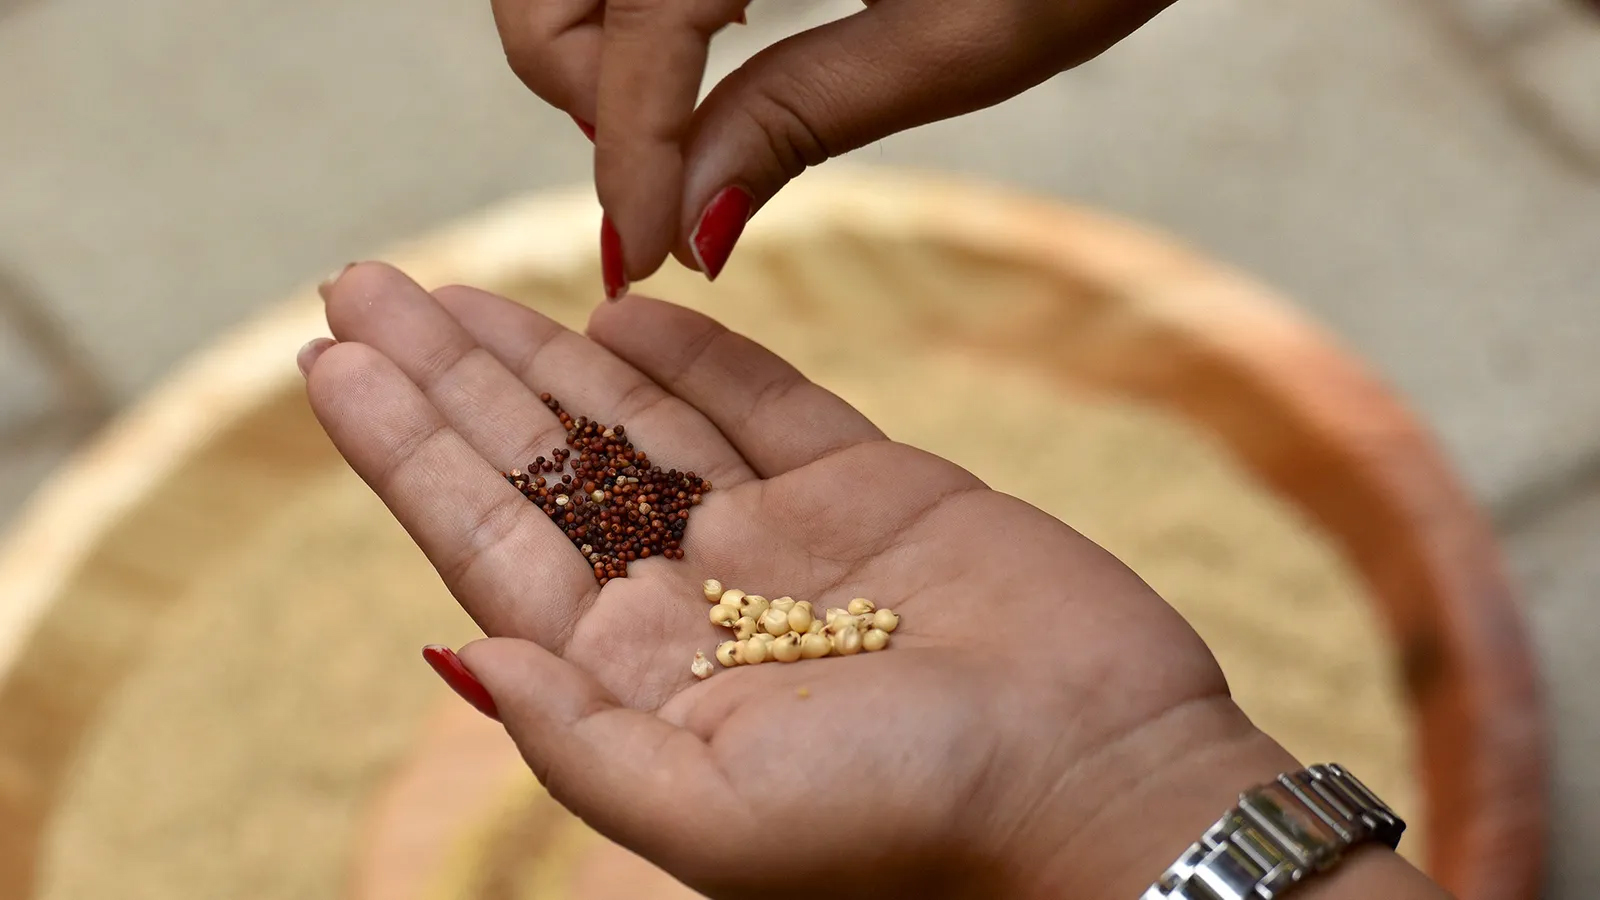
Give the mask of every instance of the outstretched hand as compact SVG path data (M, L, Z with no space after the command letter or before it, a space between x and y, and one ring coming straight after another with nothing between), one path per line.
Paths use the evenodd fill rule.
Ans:
M302 356L313 408L341 453L388 505L488 637L460 650L465 667L487 688L509 733L550 793L594 827L712 897L883 896L916 889L920 896L1134 896L1244 788L1295 764L1236 710L1212 656L1183 620L1121 563L1065 525L944 460L888 439L856 410L759 345L688 309L634 296L596 310L585 336L512 302L466 287L427 291L387 265L360 264L324 289L336 344L314 344ZM683 561L648 558L602 589L567 537L499 474L561 445L566 433L538 396L549 391L573 414L621 424L657 464L697 471L715 485L688 522ZM699 682L688 663L728 636L709 622L700 583L708 577L761 594L811 600L819 611L864 595L904 616L888 651L722 670Z

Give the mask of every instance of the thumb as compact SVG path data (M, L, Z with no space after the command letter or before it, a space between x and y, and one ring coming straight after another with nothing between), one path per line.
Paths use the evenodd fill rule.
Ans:
M459 653L462 664L489 692L506 729L535 775L551 796L600 833L681 878L694 872L714 836L712 823L732 821L720 813L731 794L705 743L696 735L649 712L624 707L588 673L531 641L489 637L464 646Z
M917 0L880 0L858 13L793 36L762 51L718 84L697 110L685 159L680 259L692 257L707 276L714 278L728 258L748 215L808 167L895 133L997 104L1098 53L1145 22L1172 0L1083 0L1079 2L996 2L928 3Z

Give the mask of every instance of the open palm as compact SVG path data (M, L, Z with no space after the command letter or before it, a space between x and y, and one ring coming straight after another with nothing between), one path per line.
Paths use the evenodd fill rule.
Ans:
M1038 834L1063 835L1109 811L1112 796L1170 758L1249 734L1208 651L1183 621L1118 561L1061 523L946 461L888 439L855 410L758 345L687 309L633 296L595 311L587 337L512 302L465 287L428 292L387 265L353 266L327 289L329 322L338 343L313 358L308 375L312 406L340 451L403 524L489 638L462 649L462 660L491 693L509 733L550 793L598 829L711 896L876 896L914 888L927 896L988 894L1044 877L1026 860L1081 856L1086 879L1113 865L1086 842L1037 848ZM603 589L561 530L498 474L561 446L566 433L538 396L550 392L572 413L627 426L630 437L660 465L693 470L715 484L688 522L684 560L643 559ZM887 652L720 670L703 683L690 675L689 660L729 636L709 622L700 584L707 577L762 595L811 600L820 611L864 595L904 616Z

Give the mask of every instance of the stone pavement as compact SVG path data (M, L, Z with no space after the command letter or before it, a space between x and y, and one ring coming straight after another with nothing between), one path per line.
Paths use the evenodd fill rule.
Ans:
M1600 738L1600 670L1587 613L1600 577L1600 171L1600 16L1579 0L1184 0L1108 55L995 110L900 136L857 153L863 161L964 171L1124 214L1165 230L1276 285L1341 335L1408 396L1441 436L1478 496L1495 510L1528 592L1557 712L1560 823L1551 898L1579 898L1600 874L1600 771L1585 754ZM238 0L224 5L177 0L0 0L0 520L102 417L133 399L179 359L307 278L512 193L587 179L589 150L568 121L527 94L503 67L486 4L438 0ZM755 4L749 28L730 29L715 49L714 71L726 72L775 33L854 10L853 0Z

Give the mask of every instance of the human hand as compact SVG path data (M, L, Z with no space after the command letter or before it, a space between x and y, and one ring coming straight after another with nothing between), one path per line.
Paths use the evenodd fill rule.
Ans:
M311 344L301 357L314 410L340 451L411 534L487 637L459 652L529 764L554 797L601 831L711 897L1134 897L1245 789L1297 764L1239 713L1209 652L1185 623L1126 567L1065 525L939 458L888 440L856 411L759 346L686 309L634 296L596 311L586 338L516 304L464 287L429 293L385 265L351 267L324 292L336 345ZM547 390L575 413L626 427L656 463L698 471L715 485L689 520L683 562L647 558L602 589L563 533L499 474L561 445L566 433L537 396ZM864 595L904 615L887 651L719 671L700 682L688 670L694 651L711 649L728 634L709 623L700 583L710 576L753 591L812 600L820 610Z
M716 86L696 109L713 34L742 16L747 0L493 0L495 18L511 67L532 91L594 131L596 191L607 215L601 242L608 297L657 270L669 253L713 278L722 269L750 214L805 168L903 130L997 104L1106 50L1162 10L1173 0L962 0L870 0L859 14L795 35L766 48Z

